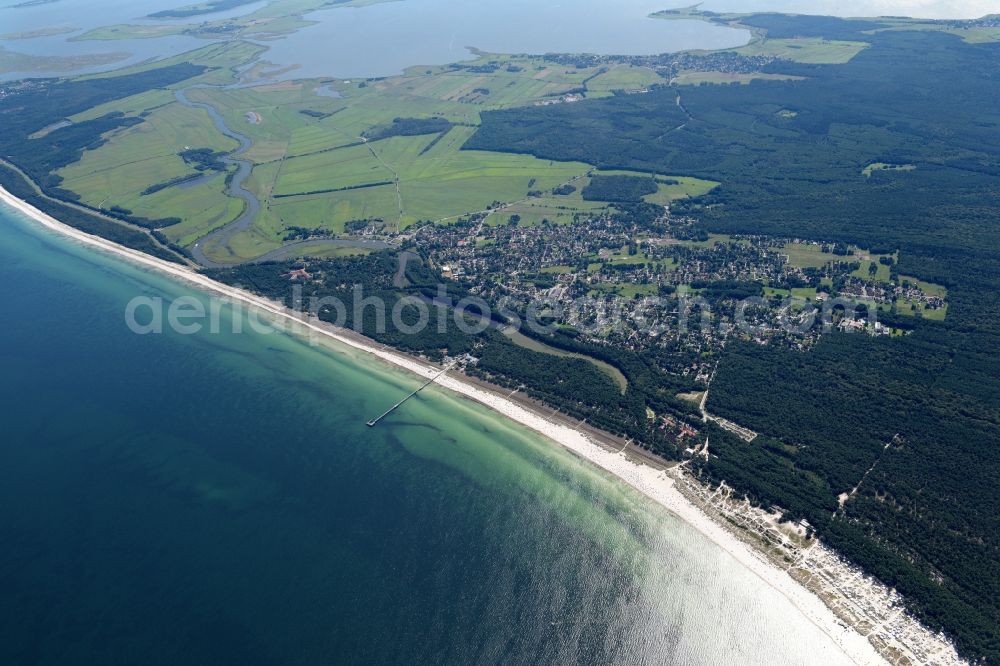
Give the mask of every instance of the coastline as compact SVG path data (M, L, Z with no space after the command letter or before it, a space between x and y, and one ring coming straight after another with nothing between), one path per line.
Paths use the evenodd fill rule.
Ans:
M444 375L436 383L454 393L479 403L507 418L540 434L616 477L672 513L723 549L768 585L786 597L802 614L831 638L848 658L859 664L880 664L889 663L862 633L846 623L813 591L769 559L767 555L701 508L705 504L689 498L690 493L682 490L685 480L677 469L667 469L665 461L659 469L630 457L580 430L568 421L545 415L482 382L460 376ZM216 282L184 266L173 264L85 233L60 222L0 188L0 201L48 229L88 246L98 249L204 290L254 308L280 320L293 323L292 333L314 335L365 353L425 379L440 373L440 368L374 342L358 334L315 321L280 304L239 289ZM913 663L912 658L893 652L893 663ZM942 663L954 661L942 653Z

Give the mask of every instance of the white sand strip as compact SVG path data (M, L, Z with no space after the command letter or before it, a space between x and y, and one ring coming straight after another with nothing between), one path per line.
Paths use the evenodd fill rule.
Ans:
M543 435L617 477L670 511L715 543L785 597L807 618L834 640L847 656L857 664L887 664L865 637L839 620L821 599L713 520L676 489L673 481L663 472L630 460L623 455L606 450L578 430L552 421L512 401L453 376L445 375L437 384L485 405L510 419ZM149 268L205 290L257 308L273 316L294 322L308 330L370 354L427 379L441 370L400 353L378 347L374 342L367 344L353 335L343 335L330 325L304 320L304 315L261 297L214 281L184 266L174 264L85 233L60 222L0 188L0 200L45 227L89 246L114 254L142 267Z

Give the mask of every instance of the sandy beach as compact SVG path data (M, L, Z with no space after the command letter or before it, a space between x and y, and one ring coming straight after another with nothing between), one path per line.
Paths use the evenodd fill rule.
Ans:
M466 381L463 377L448 374L438 380L440 386L483 405L555 442L618 478L677 516L723 549L767 584L781 593L807 618L829 636L851 660L858 664L889 664L876 650L866 637L840 620L820 598L704 512L677 489L675 479L663 469L644 464L622 453L601 445L582 431L505 397L506 393L492 391L479 382ZM421 377L430 378L441 372L439 368L399 352L389 349L349 331L340 330L253 294L214 281L184 266L165 261L85 233L64 224L22 201L0 188L0 201L47 228L88 246L126 259L136 265L174 278L201 289L257 309L268 316L295 323L292 328L307 335L317 335L366 353Z

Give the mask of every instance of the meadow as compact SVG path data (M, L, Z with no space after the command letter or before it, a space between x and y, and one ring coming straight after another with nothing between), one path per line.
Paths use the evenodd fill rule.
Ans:
M486 111L565 102L567 94L604 99L622 90L642 90L666 82L649 67L616 64L584 67L556 63L540 58L483 54L475 61L453 65L409 68L398 76L366 80L253 81L269 72L262 62L244 70L242 86L234 87L234 69L260 56L260 46L239 41L224 48L212 45L186 56L191 62L209 67L185 93L192 102L210 105L220 113L229 128L252 139L252 146L242 157L254 165L246 185L262 203L253 227L231 239L228 248L217 248L220 260L241 262L282 246L291 226L314 230L319 235L344 233L347 222L370 219L391 231L428 221L445 225L468 215L487 214L488 224L566 222L609 210L609 202L585 201L579 192L588 185L594 167L581 161L558 161L501 152L464 149ZM177 217L183 222L162 229L168 240L186 247L241 215L243 203L226 195L224 177L181 181L198 173L178 155L186 149L206 149L223 154L237 146L216 130L207 113L181 106L167 88L150 90L79 112L69 120L83 123L114 112L143 120L140 124L109 133L106 142L59 172L65 189L78 193L87 205L107 209L116 206L143 217ZM718 186L718 182L671 174L646 201L665 205L680 199L700 196ZM425 134L392 131L399 119L435 120L443 130ZM562 195L552 192L567 184L576 189ZM151 67L143 64L127 70L135 74Z
M869 45L864 42L835 40L819 38L793 38L789 39L767 39L755 41L748 45L733 50L743 55L756 56L756 55L771 56L806 64L843 64L848 62Z
M250 137L254 144L244 156L256 165L247 185L263 203L253 228L230 242L229 260L244 260L280 246L290 225L322 233L343 234L347 221L380 220L387 229L402 229L424 220L445 224L471 214L489 213L488 224L505 223L514 218L528 225L546 220L561 223L606 209L607 203L583 201L578 193L558 197L551 190L569 182L584 187L591 165L462 148L479 125L482 111L548 102L572 91L586 88L588 96L607 97L615 90L641 88L663 81L649 68L624 66L582 68L555 64L537 58L485 55L469 64L411 68L399 76L373 80L308 80L234 88L202 88L189 91L189 99L218 108L230 127ZM225 222L218 208L194 211L178 193L169 193L154 203L169 206L172 195L185 222L167 233L186 246ZM717 183L673 176L650 200L662 203L708 191ZM380 131L402 118L440 119L448 130L432 134L379 137ZM123 133L101 149L111 161L128 162L128 137ZM153 92L124 101L129 112L141 113L141 106L165 101ZM88 189L95 184L77 178L67 186ZM141 208L132 193L123 196L116 192L111 194ZM207 141L195 141L192 145L211 147Z
M523 214L526 223L598 210L607 202L581 200L585 180L598 169L625 169L678 181L649 195L716 233L701 244L725 243L726 233L816 239L849 245L863 275L872 264L881 278L887 270L870 247L899 257L898 272L949 293L947 320L913 317L899 338L829 335L807 352L776 346L728 345L712 387L709 409L762 433L761 447L712 436L713 457L695 465L703 479L725 481L761 504L781 506L794 519L805 518L831 546L906 596L908 608L935 629L946 629L970 658L997 661L998 540L995 482L1000 369L994 352L1000 339L1000 260L996 255L1000 185L995 42L972 43L945 32L880 30L891 23L758 14L739 20L769 35L747 54L787 56L764 67L774 78L743 85L696 85L670 89L641 68L563 66L541 59L491 56L449 67L413 68L400 76L368 80L317 80L273 84L257 79L255 88L191 90L190 98L217 106L231 127L253 138L251 188L263 202L252 227L229 240L217 259L244 261L285 244L292 226L339 234L348 220L381 218L389 229L427 220L443 223L491 207L490 222ZM19 95L16 104L32 104L37 114L16 114L15 102L0 100L7 124L0 138L5 156L49 192L105 210L128 209L136 224L156 227L172 216L183 220L161 230L187 247L238 214L240 203L223 194L223 177L142 193L195 172L178 154L189 148L221 152L234 146L212 127L207 114L176 105L170 91L197 83L225 86L263 47L235 40L175 59L67 82ZM603 428L645 422L646 406L691 387L664 374L650 375L644 359L601 347L587 350L630 372L627 396L587 363L490 343L481 357L483 371L529 379L568 413L585 403ZM267 34L296 24L289 12L320 0L288 0L277 15L271 4L235 34ZM133 247L152 245L149 233L126 234L112 222L81 224L72 209L55 212L85 229L112 230ZM383 137L396 120L447 122L446 132ZM832 259L812 246L787 248L793 264L817 267ZM836 498L879 459L870 483L838 513ZM72 126L37 135L63 114L76 121ZM651 87L647 94L613 95L617 87ZM908 173L865 165L914 164ZM882 455L898 433L906 443Z
M687 86L681 91L684 109L679 109L675 90L589 101L575 107L524 108L486 113L472 146L562 160L585 159L600 166L654 173L683 173L724 183L702 201L677 207L699 217L709 232L823 240L899 254L898 272L947 288L949 305L944 322L916 316L905 323L911 334L879 340L830 335L809 353L756 346L728 347L712 390L709 409L775 439L808 446L799 454L712 442L716 457L699 466L701 471L807 520L839 552L902 592L910 610L934 627L947 630L970 659L997 660L996 593L980 593L984 569L997 581L997 531L982 524L984 501L994 506L998 497L990 475L997 462L998 367L995 353L1000 327L997 205L1000 150L996 133L998 94L992 78L999 47L995 42L972 43L940 30L883 30L888 22L763 14L740 18L739 22L768 32L768 39L808 38L869 44L845 64L825 65L779 60L764 67L766 72L806 78L800 81L757 81L745 86ZM845 520L830 520L856 461L873 461L897 432L905 434L907 446L884 459L869 485L848 506ZM913 171L863 169L872 164L913 164ZM792 261L826 264L827 259L811 253ZM769 386L771 400L761 402L759 386ZM682 127L665 135L663 127Z
M95 151L85 151L81 160L57 172L64 179L62 186L80 194L84 202L96 208L120 207L146 218L164 217L165 210L172 217L180 217L183 222L163 229L168 238L181 245L187 245L205 233L234 219L242 210L242 201L224 195L224 177L220 175L211 180L191 186L181 185L165 188L148 195L144 193L149 186L199 174L178 155L187 146L226 152L236 149L237 143L216 132L205 112L188 108L172 101L148 113L141 124L122 130L105 146ZM160 101L161 96L152 94L145 98Z

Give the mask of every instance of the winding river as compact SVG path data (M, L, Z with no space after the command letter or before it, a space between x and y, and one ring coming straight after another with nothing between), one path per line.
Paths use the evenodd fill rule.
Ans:
M222 263L208 257L206 248L225 246L234 236L250 229L261 209L260 199L244 185L252 173L254 163L241 157L253 146L252 138L230 128L220 113L211 104L191 101L188 96L189 91L200 89L228 89L245 86L241 84L226 86L214 86L206 84L199 84L175 91L175 99L186 107L207 111L218 132L239 142L239 147L221 158L227 165L236 167L236 171L227 178L226 195L243 200L245 205L241 214L234 220L201 238L191 249L193 259L204 268L221 268L242 262ZM382 241L328 239L311 239L287 244L252 259L254 263L285 260L294 257L297 250L307 246L313 250L322 247L362 248L374 250L388 249L392 245Z

